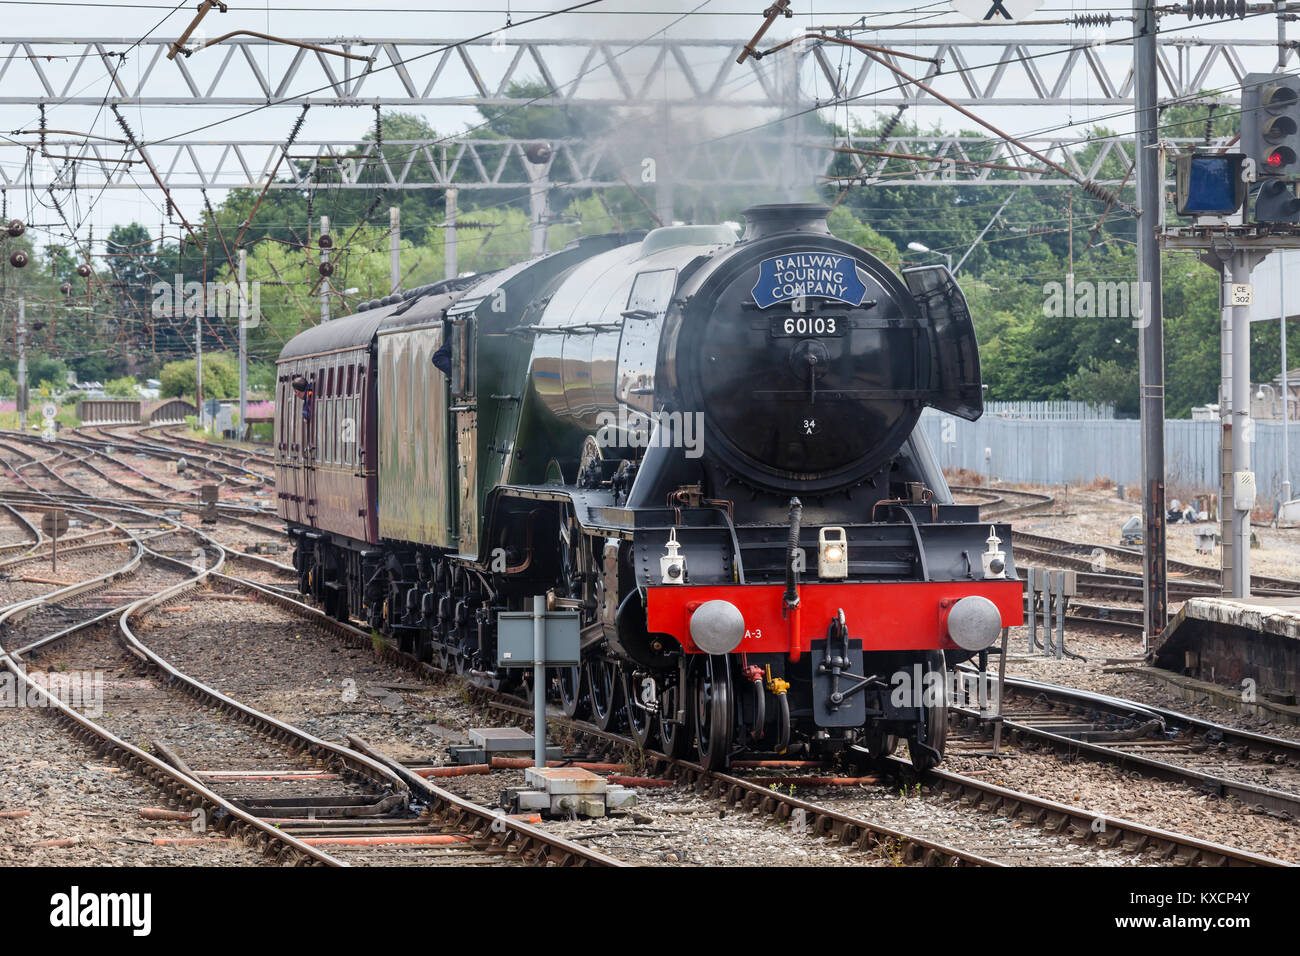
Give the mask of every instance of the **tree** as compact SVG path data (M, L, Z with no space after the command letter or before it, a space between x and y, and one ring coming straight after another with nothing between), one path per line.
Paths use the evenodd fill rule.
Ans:
M124 376L107 382L104 390L106 395L113 397L120 397L133 398L138 397L137 384L136 380L130 376Z
M66 388L68 367L61 361L42 354L38 354L28 359L28 383L50 383L60 389Z
M203 355L203 398L232 398L238 396L238 376L237 359L227 354L215 353ZM195 360L172 361L164 365L160 375L161 393L164 397L191 397L195 395Z
M1066 382L1067 392L1071 399L1096 404L1113 404L1118 415L1134 416L1139 412L1138 393L1138 380L1136 364L1125 367L1114 361L1108 360L1100 362L1092 361L1069 377Z

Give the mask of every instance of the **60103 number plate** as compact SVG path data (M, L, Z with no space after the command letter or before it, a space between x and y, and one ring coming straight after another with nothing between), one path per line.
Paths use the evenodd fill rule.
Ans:
M844 335L849 322L844 316L795 316L775 316L771 318L770 331L771 337L839 337Z

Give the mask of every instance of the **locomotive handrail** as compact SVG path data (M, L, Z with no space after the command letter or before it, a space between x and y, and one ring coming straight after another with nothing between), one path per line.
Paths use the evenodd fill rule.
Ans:
M882 501L877 504L884 505L889 508L900 510L907 519L913 533L916 542L918 559L920 567L922 581L930 581L924 543L916 519L906 507L902 507L900 502L894 501Z
M725 507L716 504L712 506L723 515L732 543L738 583L742 585L746 584L741 547L731 516Z

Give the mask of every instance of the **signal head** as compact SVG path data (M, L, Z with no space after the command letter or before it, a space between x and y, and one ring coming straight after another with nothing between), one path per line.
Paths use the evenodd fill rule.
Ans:
M1243 152L1255 161L1257 175L1262 178L1287 177L1298 174L1297 158L1300 154L1300 77L1278 74L1248 74L1242 81L1242 105L1240 139Z

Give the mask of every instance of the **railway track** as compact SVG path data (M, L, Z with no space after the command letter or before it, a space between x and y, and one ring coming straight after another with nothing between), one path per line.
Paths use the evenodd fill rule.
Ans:
M75 454L64 449L58 454L37 458L12 441L0 441L0 449L10 456L26 459L11 465L15 470L35 468L46 473L39 481L57 483L57 490L64 501L79 504L91 504L104 501L150 507L157 505L178 510L190 510L194 495L181 488L184 499L179 501L169 496L126 483L96 465L93 460L107 462L117 467L131 469L130 464L102 449L77 449ZM279 537L284 533L278 518L263 509L219 502L217 512L222 519ZM106 486L92 494L60 473L59 468L84 470L91 473L92 478ZM48 446L41 442L37 450L48 450ZM34 492L51 490L47 488L32 488ZM169 486L161 485L165 490L176 491ZM125 493L116 495L110 489Z
M412 851L422 863L488 864L616 865L616 860L474 805L428 783L414 791L393 766L319 738L220 693L169 664L141 641L132 628L137 619L216 580L235 586L245 582L218 572L226 557L224 549L196 529L179 524L150 538L178 532L203 541L213 560L197 573L181 560L151 546L141 536L115 523L135 544L133 560L105 575L15 604L0 613L0 660L85 741L94 735L97 748L159 784L186 809L159 811L160 819L190 820L200 810L204 820L223 821L222 831L250 838L283 862L343 865L342 851L361 863L392 862L397 847L409 863ZM123 713L90 721L42 689L30 675L37 659L57 654L59 668L79 673L126 672L140 664L154 680L114 703ZM282 763L295 769L275 776L281 788L291 781L288 793L269 792L264 775L244 773L241 766L250 747L279 748ZM111 625L122 645L81 639L84 633ZM135 591L105 594L104 587L128 575L141 576ZM234 735L210 721L229 716L249 728ZM100 505L103 510L149 515L134 507ZM125 740L146 739L162 760ZM197 755L206 769L197 772L189 767ZM180 734L185 757L172 746ZM153 565L148 577L140 571L143 561Z
M1109 764L1158 780L1171 781L1288 819L1300 820L1300 742L1239 730L1178 712L1107 695L1031 680L1006 678L1002 703L1004 740L1032 749L1047 749L1068 760L1089 760ZM969 708L950 708L950 744L984 747L993 733L992 724L980 720L978 712Z
M641 758L649 769L714 796L736 809L786 820L798 819L815 834L833 837L843 843L877 851L886 848L904 862L955 865L991 865L993 860L916 834L874 822L863 815L835 807L820 798L815 802L793 795L804 783L788 783L788 792L776 792L763 779L733 774L709 773L692 764L645 751ZM1151 852L1184 862L1218 865L1275 863L1251 854L1113 820L1105 831L1109 836L1097 844L1135 851ZM1014 814L1049 832L1068 834L1071 839L1088 839L1079 830L1079 816L1026 794L981 790L980 804L995 803L1005 810L1014 803ZM336 622L276 589L209 571L207 576L233 587L258 589L262 600L290 608L359 647L374 647L373 638L356 629ZM637 747L631 738L607 733L582 722L562 721L567 731L591 742L593 752L627 752ZM467 687L485 707L526 724L531 711L526 703L471 682ZM958 794L967 802L983 782L940 772L928 778L933 785ZM371 758L405 783L408 791L425 795L425 789L410 778L425 779L371 748ZM428 676L446 676L384 644L381 652ZM194 585L189 582L135 603L156 608ZM314 836L332 825L301 821L288 827ZM347 839L376 833L353 824L333 824L350 828ZM475 812L450 802L446 805L452 815ZM165 673L167 664L160 658L149 662L149 667ZM476 812L498 819L500 815L478 806ZM367 745L357 739L353 752L362 753ZM148 658L148 649L142 644L135 650ZM893 772L906 773L906 765L901 764Z
M1140 635L1144 628L1141 604L1143 594L1140 551L1109 545L1094 545L1014 530L1012 540L1018 565L1070 570L1076 571L1077 595L1090 601L1071 600L1064 621L1078 628L1096 629ZM1044 494L967 486L951 486L954 492L980 498L982 519L1004 518L1038 509L1055 499ZM1182 576L1169 581L1169 597L1174 602L1200 596L1220 596L1219 570L1174 560L1167 562L1170 572ZM1300 595L1300 581L1254 574L1252 590L1256 595L1290 597ZM1134 566L1132 570L1122 567L1126 564Z
M980 513L981 519L1007 518L1040 510L1053 504L1055 500L1054 496L1047 494L1006 489L993 490L986 487L950 485L950 491L966 496L979 498Z
M1024 549L1027 553L1054 559L1061 566L1096 571L1096 554L1105 555L1108 568L1111 560L1140 567L1142 556L1140 551L1109 545L1095 545L1017 531L1012 536L1018 551ZM1207 590L1218 591L1219 569L1169 559L1167 563L1169 573L1187 576L1184 580L1176 583L1193 591L1203 584ZM1252 593L1267 596L1300 596L1300 580L1261 575L1252 575ZM1141 574L1109 568L1109 573L1139 579Z
M825 777L781 777L781 789L773 789L771 776L710 772L692 763L638 748L634 739L556 714L548 717L559 731L584 743L590 759L623 761L631 754L642 771L713 796L734 810L787 822L799 815L809 832L872 852L887 848L904 862L934 865L991 865L996 861L968 848L956 847L916 832L880 823L862 812L874 803L869 798L854 798L851 807L840 807L821 795L814 801L795 794L802 787L818 787ZM1102 819L1107 824L1097 845L1124 853L1151 854L1152 859L1210 866L1253 865L1280 865L1280 861L1180 834L1006 790L973 778L941 771L921 777L943 792L960 796L959 805L980 792L979 809L1002 808L1007 825L1030 822L1046 833L1070 841L1088 841L1096 835L1095 820ZM268 593L267 599L315 621L319 627L355 647L374 647L387 659L428 678L462 680L467 692L491 717L528 728L531 724L531 704L470 679L454 675L418 660L346 624L337 622L302 602ZM881 795L896 793L891 787L879 787L874 795L876 806ZM909 765L899 762L889 765L894 774L911 769Z

